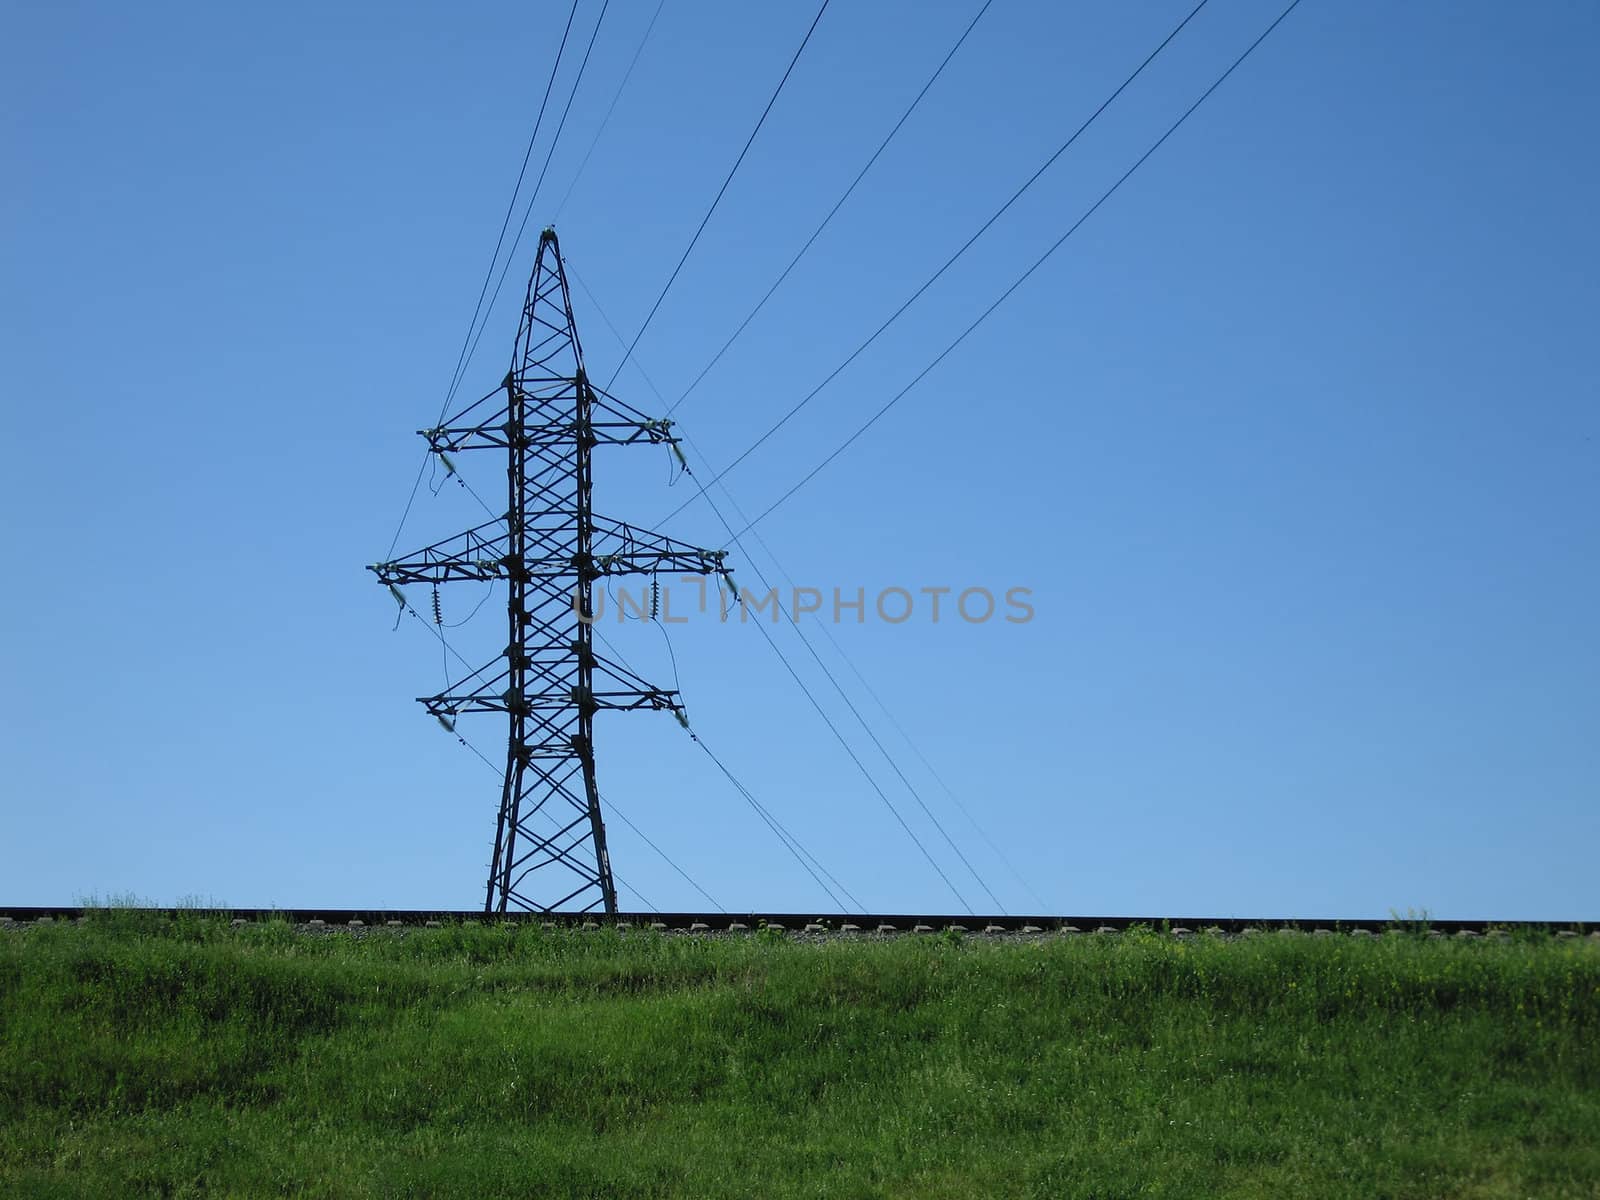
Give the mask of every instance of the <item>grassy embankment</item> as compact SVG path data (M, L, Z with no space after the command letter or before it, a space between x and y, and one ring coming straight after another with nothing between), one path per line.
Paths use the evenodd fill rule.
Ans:
M934 936L811 944L771 937L718 939L464 927L363 938L109 913L88 924L0 934L0 1195L167 1195L725 1197L1586 1197L1600 1196L1600 945L1547 938L1464 943L1397 934L1370 940L1279 935L1229 942L1137 934L1004 942Z

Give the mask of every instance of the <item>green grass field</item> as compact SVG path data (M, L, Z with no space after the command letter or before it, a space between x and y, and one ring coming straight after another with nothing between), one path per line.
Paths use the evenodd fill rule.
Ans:
M802 942L773 935L719 939L470 926L356 938L109 912L89 922L0 934L0 1193L5 1196L1036 1197L1600 1197L1600 946L1586 939L1457 942L1399 933L1366 940L1277 934L1232 941L1136 934L1015 941L922 936L891 940Z

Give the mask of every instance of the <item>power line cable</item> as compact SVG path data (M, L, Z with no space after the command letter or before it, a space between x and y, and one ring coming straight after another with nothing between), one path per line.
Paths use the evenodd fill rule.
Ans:
M628 883L613 869L612 874L618 887L625 888L636 896L641 903L641 911L648 912L657 912L661 911L657 906L641 893L635 887Z
M1135 81L1207 4L1209 0L1200 1L1119 86L969 238L881 324L836 367L739 455L714 475L707 486L717 483L783 427L883 334L1021 198L1033 185L1094 123L1119 96ZM657 525L664 525L698 497L689 497Z
M465 370L468 351L490 281L493 275L527 170L580 1L573 0L558 49L520 167L515 186L503 219L492 258L484 277L467 333L464 339L437 424L441 422Z
M760 619L753 623L821 716L828 727L919 851L970 914L972 907L866 768L785 656ZM797 621L785 609L785 614L805 647L864 731L919 806L987 894L999 905L997 898L899 767L804 633ZM707 502L730 536L730 544L743 551L763 588L775 592L764 574L742 545L714 500L707 494Z
M865 907L800 843L782 825L755 797L698 735L692 735L695 742L780 840L841 912L847 909L837 893L818 874L819 869L850 901L858 912ZM813 870L811 863L815 863L817 869Z
M841 659L871 697L909 748L989 848L1038 905L1037 911L1043 915L1050 907L1028 880L1017 868L933 765L871 684L820 621L815 621L817 625ZM758 542L772 558L770 548L757 530L752 531ZM794 587L793 580L774 557L773 563Z
M911 840L913 844L970 914L973 909L869 771L780 647L758 619L756 627L867 782ZM796 620L784 610L800 640L878 750L927 816L987 894L1003 909L997 897L914 787L814 648ZM691 477L736 546L741 549L732 526L692 472ZM568 259L566 264L569 272L592 302L605 324L616 335L616 330ZM752 558L751 565L763 587L773 589ZM699 454L698 449L685 439L686 443ZM645 381L655 390L647 376Z
M963 816L1011 873L1044 909L1044 902L1021 875L923 754L877 692L822 622L813 613L811 622L823 635L843 663L847 666L936 782L940 785ZM907 783L908 788L975 879L1004 915L1009 915L1008 910L954 842L915 790ZM798 586L759 531L750 531L777 571L794 590ZM747 519L736 499L724 484L721 489L740 520ZM903 780L904 776L875 737L875 743Z
M805 35L747 140L677 264L618 365L607 384L608 391L652 321L718 206L789 78L828 5L829 0L823 0Z
M910 782L893 757L883 745L860 712L851 701L836 677L826 667L805 636L797 621L790 615L790 621L800 638L817 663L858 721L881 754L930 820L935 826L974 878L1002 912L1006 912L1005 907L983 877L970 862L935 814L931 810L915 787ZM567 265L569 272L591 302L602 319L614 336L617 336L620 344L620 338L615 327L587 286L568 260ZM825 635L834 649L863 683L865 685L866 681L854 664L850 663L842 648L821 623L813 617L813 622ZM794 581L776 557L769 544L757 532L756 536L758 541L779 572L786 578L793 588ZM998 853L998 849L990 838L977 824L975 820L955 796L953 792L939 780L958 807L984 838ZM902 736L910 745L910 739L898 722L894 722L892 716L879 696L868 685L867 690L896 726ZM651 390L659 400L665 401L659 390L640 364L636 360L634 366ZM742 509L733 495L725 484L721 484L723 492L732 507L742 520L746 519ZM685 436L683 440L695 454L705 462L705 455ZM754 564L752 559L752 566L757 572L757 576L765 588L770 586L766 578ZM778 651L779 657L793 674L793 669L781 651L774 645L774 649ZM721 519L725 529L732 535L731 525L723 517L719 511L717 515ZM1015 868L1010 866L1009 861L1001 857L1013 874L1017 874ZM1024 886L1037 898L1037 894L1026 882L1022 881ZM715 508L714 501L707 495L706 500ZM690 477L695 480L698 487L698 478L689 472ZM810 696L808 691L808 698L811 698L814 705L816 704L815 698ZM870 775L867 782L872 783ZM923 757L925 765L928 761ZM918 757L922 757L918 750ZM912 749L916 751L914 744ZM745 549L740 545L741 550ZM894 814L898 817L898 813ZM924 854L928 853L924 850Z
M400 538L421 485L423 478L434 455L434 451L430 448L425 450L400 520L397 526L385 558L392 559ZM480 505L487 506L461 475L452 471L459 485L473 495ZM436 425L443 423L445 409L442 409ZM447 396L446 409L449 402Z
M971 907L948 876L929 852L896 807L866 769L864 764L827 714L798 673L764 627L758 621L758 627L762 633L764 638L779 657L781 661L822 718L830 730L846 751L869 784L878 795L917 848L941 878L956 896L959 902L971 912ZM815 649L804 636L803 630L795 623L796 632L801 638L802 642L838 692L874 743L907 788L913 795L919 805L945 838L962 861L975 876L998 906L999 902L992 890L976 871L970 862L955 843L943 826L934 815L898 766L867 723L861 713L851 701L837 680L822 661ZM732 538L734 536L731 524L726 519L708 495L707 500L711 504L719 519ZM756 805L758 812L764 812L754 800L753 796L736 781L727 770L726 767L721 767L724 771L741 791L746 798ZM435 633L447 651L451 650L441 630L435 629ZM467 489L483 507L493 515L486 504L476 492L469 488ZM758 576L764 586L770 587L765 578L756 567ZM590 291L579 278L580 286L584 287L585 292ZM609 327L610 325L609 318L605 318ZM413 616L418 615L412 609ZM682 870L673 864L675 869ZM701 487L702 495L705 489ZM801 864L805 866L803 858ZM596 305L597 311L600 306ZM593 300L592 293L590 297Z
M568 97L537 180L531 193L518 228L483 317L468 353L463 371L469 366L478 344L487 328L489 317L502 289L511 264L531 216L577 92L583 78L596 40L608 9L610 0L604 0Z
M1055 253L1184 123L1226 80L1299 4L1301 0L1293 0L1280 14L1176 121L1019 277L929 364L816 466L744 527L740 532L747 532L777 509L849 447L954 350Z
M465 360L488 286L493 274L527 169L580 0L573 0L537 115L497 239L461 349L435 425L442 423L465 368ZM385 558L392 557L415 501L431 452L426 450Z
M924 98L980 20L992 5L993 0L986 0L978 12L967 25L909 105L816 228L761 298L678 398L667 407L665 415L670 416L688 397L740 336L788 277L877 161Z
M726 911L724 907L636 825L625 814L612 800L602 797L603 802L608 810L620 819L638 836L711 904L713 911L720 912Z
M385 555L385 560L392 559L396 548L412 509L426 470L431 451L425 451L407 500L391 541L391 545Z
M691 737L713 761L757 814L762 819L825 893L842 909L844 906L838 895L816 873L821 871L858 909L862 907L859 901L797 838L781 824L773 814L755 798L752 792L733 775L731 771L711 750L697 733L691 729ZM929 853L893 804L875 781L818 702L815 697L766 630L758 623L758 627L769 644L809 700L860 771L886 805L919 850L949 887L969 913L973 910L950 879ZM867 731L869 736L905 784L913 793L919 804L948 840L949 836L906 779L876 736L866 724L860 713L850 701L835 677L827 669L805 638L803 633L796 623L795 627L801 638L835 688ZM684 870L653 842L610 801L606 801L609 807L616 809L618 816L645 841L676 871L686 879L720 911L720 906L710 894L687 874ZM438 627L427 622L408 601L404 601L405 610L430 630L440 642L443 650L447 656L454 656L464 667L471 668L470 662L453 647ZM999 901L960 851L952 842L952 847L978 879L980 883L999 906ZM450 730L461 744L466 746L493 768L492 763L455 730ZM489 516L494 514L482 497L475 490L468 487L468 491ZM601 639L613 653L617 654L622 665L632 670L616 649L604 636L600 635ZM714 502L707 497L725 528L731 535L732 531L731 526L716 508ZM752 561L752 566L757 572L758 577L764 586L769 586L765 578ZM574 272L574 278L587 294L589 289ZM479 669L463 679L463 682L483 673L483 668ZM602 317L615 334L616 331L602 311ZM733 498L729 492L729 499L733 502ZM767 547L768 554L771 555L770 547ZM618 876L618 883L623 881ZM597 303L596 310L600 311Z
M588 147L567 190L557 207L553 221L558 221L605 130L630 79L642 53L665 6L666 0L660 0L609 105L602 121Z
M969 914L973 911L969 903L868 770L864 763L772 637L762 622L758 620L753 624L779 659L840 745L920 853ZM765 578L752 561L752 567L763 586L768 586ZM815 657L815 651L802 633L801 641ZM846 704L860 721L860 714L845 696ZM823 666L824 673L844 695L829 671ZM720 519L720 511L708 495L707 499ZM733 528L723 519L723 523L731 537ZM738 545L736 538L729 544Z
M691 738L714 763L758 816L841 911L845 908L838 892L848 897L858 909L862 907L859 901L808 848L772 814L711 750L697 731L690 727L688 731ZM596 628L596 635L623 667L637 675L638 673L616 647ZM674 664L675 685L678 683L675 654L668 636L667 645ZM819 870L838 890L837 894L818 874ZM656 622L665 637L665 626Z

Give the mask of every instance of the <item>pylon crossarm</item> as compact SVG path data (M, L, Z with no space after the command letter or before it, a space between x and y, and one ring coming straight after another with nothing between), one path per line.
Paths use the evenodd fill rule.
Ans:
M445 692L418 699L432 716L445 717L468 711L503 711L503 709L489 709L473 708L474 702L503 692L510 673L506 659L502 656L491 661L470 674L454 682ZM468 689L475 680L476 686Z
M598 708L620 711L660 710L675 709L680 707L676 700L677 692L663 689L626 690L595 692L595 700Z
M367 569L375 573L380 581L391 586L419 583L430 584L463 581L480 582L507 577L508 565L505 561L509 545L509 531L504 518L496 518L396 560L369 565Z
M510 577L518 561L509 554L510 532L504 518L497 518L398 559L368 566L382 582L395 586L457 582L481 582ZM709 576L723 572L724 551L707 549L602 517L594 518L594 544L587 562L589 579L626 574L683 573ZM585 562L578 556L560 552L521 560L526 577L542 577L583 570ZM531 528L527 532L533 548L565 549L551 530Z
M608 680L629 689L645 693L657 693L665 695L676 695L676 692L657 688L636 673L600 654L595 654L595 679L603 684Z
M465 696L443 695L418 698L431 715L452 718L459 715L514 712L528 714L560 712L572 708L573 702L569 696L538 696L519 699L513 694L497 695L487 691ZM618 689L590 692L591 711L604 709L622 711L678 709L677 691L662 689Z
M674 445L680 440L668 432L673 422L640 417L639 419L606 421L592 420L587 424L590 445L628 445L638 443ZM561 444L575 441L579 427L569 421L538 425L531 424L526 427L526 434L531 444Z
M609 441L613 444L627 444L643 441L653 444L676 444L679 439L669 433L674 423L666 418L653 419L643 412L598 388L591 388L592 397L590 425L592 429L614 431L612 438L600 437L602 442ZM603 419L595 420L595 415L600 415Z
M524 421L520 444L530 446L557 446L575 444L582 429L588 428L590 445L675 444L680 440L670 433L671 420L651 418L635 411L608 413L603 403L596 403L595 411L611 419L598 419L593 415L584 427L572 420L570 412L547 406L547 413L530 405L530 419ZM508 402L495 410L486 408L476 414L481 419L474 423L451 421L437 427L417 431L436 454L485 449L507 450L511 445L514 431Z
M504 712L510 711L509 689L505 686L509 678L509 669L503 668L497 674L485 680L479 687L469 691L450 690L431 696L418 698L418 702L435 718L453 718L462 714Z
M724 573L725 551L703 548L651 531L639 529L622 522L597 515L593 519L593 577L624 574L684 573L708 576Z
M511 671L509 665L488 676L489 666L476 673L483 681L472 690L459 690L459 686L418 700L432 717L451 719L464 714L487 713L551 714L579 708L631 711L643 709L677 709L677 691L654 687L635 675L600 659L596 662L599 686L586 688L572 681L576 674L547 669L541 673L541 690L528 689L520 692L509 686Z
M506 387L502 386L474 401L464 409L448 418L440 426L416 431L429 443L430 449L436 452L450 452L469 449L490 448L506 449L509 444L510 404Z

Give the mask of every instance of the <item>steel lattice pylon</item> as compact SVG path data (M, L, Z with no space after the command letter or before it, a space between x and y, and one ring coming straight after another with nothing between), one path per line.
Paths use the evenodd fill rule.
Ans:
M502 655L441 693L419 701L449 728L463 714L504 713L509 725L506 763L484 911L618 908L595 772L593 721L597 709L668 709L683 715L675 692L657 688L594 651L593 587L604 576L666 572L726 576L723 555L593 514L591 453L598 444L677 444L667 420L654 420L591 385L585 370L556 233L546 228L541 237L508 374L497 389L432 429L419 431L436 454L495 449L507 456L507 514L406 556L369 567L388 586L504 580L508 587L508 643ZM560 879L536 894L535 884Z

